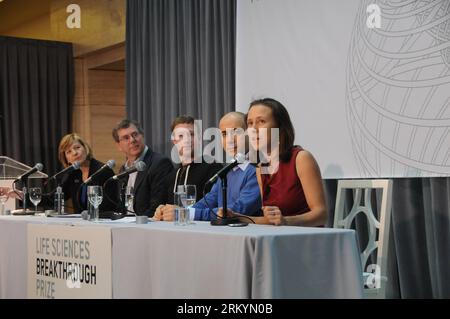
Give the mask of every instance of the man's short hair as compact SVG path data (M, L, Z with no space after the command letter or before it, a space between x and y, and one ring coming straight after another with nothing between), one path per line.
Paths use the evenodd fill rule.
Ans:
M176 126L180 124L194 124L194 120L195 121L193 117L186 115L181 115L174 120L171 125L171 132L173 132Z
M220 121L224 120L222 119L232 118L236 119L241 123L241 127L245 130L247 129L246 116L246 114L237 111L233 111L226 114L222 117Z
M128 128L132 125L133 125L137 128L138 132L142 135L144 135L144 132L139 122L138 122L134 120L127 119L123 119L114 127L112 131L112 135L114 139L117 143L119 142L119 138L118 133L119 130Z

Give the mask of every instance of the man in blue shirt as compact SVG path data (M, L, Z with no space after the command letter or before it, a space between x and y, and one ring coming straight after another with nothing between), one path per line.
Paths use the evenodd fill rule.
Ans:
M232 169L227 175L228 188L227 189L227 207L233 211L246 215L255 216L261 214L261 208L262 204L261 200L260 191L257 180L255 167L251 165L247 160ZM222 146L229 156L233 157L237 154L239 150L245 149L245 136L243 133L246 129L245 114L238 112L231 112L222 117L220 121L219 126L222 136ZM223 206L222 191L222 181L218 179L209 193L202 199L190 208L191 219L207 221L215 218L218 211ZM156 211L154 218L157 220L174 221L174 210L175 206L167 205ZM240 130L242 134L236 134L236 130Z

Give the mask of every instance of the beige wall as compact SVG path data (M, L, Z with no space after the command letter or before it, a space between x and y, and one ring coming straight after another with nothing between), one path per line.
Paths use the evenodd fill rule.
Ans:
M117 169L124 161L124 157L117 149L111 135L111 131L114 126L120 119L124 118L126 113L125 106L125 71L103 69L107 65L113 62L124 58L125 52L125 46L121 45L99 53L94 53L83 58L79 58L75 59L75 81L76 85L73 118L73 130L85 138L92 147L96 158L104 162L110 159L115 159L117 164Z
M95 156L100 160L104 162L110 159L115 159L118 167L124 163L123 156L117 149L111 133L112 129L120 119L124 118L125 112L125 72L117 71L89 70L90 87L89 94L90 96L91 118L94 119L91 123L91 133L92 147L95 151Z
M2 35L69 42L73 43L74 49L74 56L78 57L85 54L120 43L125 42L125 0L60 0L51 2L50 12L39 17L37 17L10 30L3 31ZM70 13L66 13L66 8L70 3L75 3L79 5L81 9L81 29L69 29L65 23Z

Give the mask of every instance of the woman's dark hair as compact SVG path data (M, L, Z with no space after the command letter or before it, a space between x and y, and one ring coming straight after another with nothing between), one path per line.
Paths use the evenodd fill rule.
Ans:
M280 159L285 162L289 160L291 156L291 152L294 145L295 135L295 131L293 126L288 112L284 106L278 101L274 99L270 98L264 98L253 101L250 105L249 110L256 105L264 105L272 110L272 115L276 123L276 127L279 128L280 148Z

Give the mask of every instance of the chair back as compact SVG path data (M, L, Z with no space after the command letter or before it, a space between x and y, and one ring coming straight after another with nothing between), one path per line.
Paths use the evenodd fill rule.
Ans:
M391 213L392 191L392 180L339 180L338 185L333 228L351 229L352 224L358 214L364 214L367 221L368 231L367 235L368 239L367 245L360 254L364 284L364 295L368 298L385 298L386 283L387 259ZM377 217L372 206L372 191L377 189L382 189L380 210ZM353 190L353 204L349 205L345 205L346 192L347 188ZM367 265L369 258L376 249L376 262ZM355 229L357 236L361 236L359 229ZM351 209L346 211L346 207L351 207Z

